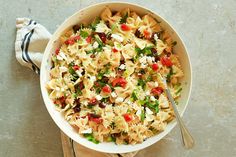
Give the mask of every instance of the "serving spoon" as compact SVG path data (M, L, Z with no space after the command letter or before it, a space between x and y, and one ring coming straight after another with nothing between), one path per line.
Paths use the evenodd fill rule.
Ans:
M165 91L169 100L170 101L174 111L177 121L178 124L181 132L182 140L183 144L186 149L191 149L194 145L194 140L184 123L178 112L176 104L173 98L167 85L165 77L162 77L159 73L161 80L162 78L162 81L164 85Z

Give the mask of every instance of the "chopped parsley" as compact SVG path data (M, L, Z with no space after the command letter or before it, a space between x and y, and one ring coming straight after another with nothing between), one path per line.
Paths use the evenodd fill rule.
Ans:
M145 117L145 110L142 110L140 117L141 117L141 121L144 121Z
M90 27L94 32L96 29L97 24L100 22L100 19L101 21L100 17L96 17L92 23L91 23Z
M121 18L120 23L120 24L125 23L126 23L126 21L128 17L128 13L127 13Z
M94 142L92 143L98 144L100 142L94 138L93 134L86 133L88 134L83 134L85 138L89 141Z
M104 45L101 39L97 33L94 37L95 37L95 39L99 45L99 46L103 47Z
M89 36L88 32L84 31L81 30L80 32L80 36L83 38L85 38Z
M134 90L131 95L131 100L134 101L138 100L137 92L138 91Z
M146 81L145 81L142 79L138 79L138 86L141 86L144 90L146 86Z

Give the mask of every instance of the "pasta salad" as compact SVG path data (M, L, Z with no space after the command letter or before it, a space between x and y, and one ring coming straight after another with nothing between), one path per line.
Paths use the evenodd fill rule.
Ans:
M117 144L132 144L141 143L148 138L163 131L167 125L174 117L174 113L172 108L163 89L164 86L159 75L166 78L169 88L174 99L177 100L181 93L182 88L180 82L181 77L184 75L177 55L173 52L173 48L177 43L173 41L168 32L162 29L158 21L148 14L141 17L136 12L132 11L128 8L117 12L112 12L109 8L105 8L102 12L100 16L95 18L90 24L79 24L74 26L65 32L60 38L60 44L51 57L52 63L52 67L50 71L50 79L46 86L50 97L58 110L62 113L65 118L78 132L78 134L95 143L104 142L114 142Z

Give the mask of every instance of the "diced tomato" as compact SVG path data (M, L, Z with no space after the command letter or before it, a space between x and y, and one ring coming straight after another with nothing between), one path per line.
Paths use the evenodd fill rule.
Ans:
M112 51L113 52L115 53L119 51L115 48L113 48Z
M127 83L127 82L124 78L120 77L121 78L117 78L112 81L112 85L113 87L117 85L119 85L124 88L125 88L125 87Z
M99 124L103 122L103 119L101 118L91 118L91 122L92 121L98 124Z
M124 24L121 24L121 29L124 31L130 31L131 29L128 25Z
M157 63L153 63L155 64L152 64L152 69L155 71L159 70L157 69L159 68Z
M151 36L151 34L148 30L144 30L144 33L143 31L145 38L148 38L148 40Z
M76 41L80 39L80 38L79 34L78 36L75 36L70 38L65 41L65 44L68 45L73 45L75 42Z
M78 35L72 38L76 41L79 40L80 40L80 36Z
M94 85L97 87L101 85L97 82L94 82Z
M124 118L126 122L128 122L132 121L133 118L132 115L126 113L126 114L123 115Z
M78 71L80 67L78 65L74 65L73 68L76 72L77 69Z
M55 50L55 54L58 55L60 50L60 48L58 48Z
M89 104L94 105L96 105L97 101L97 99L96 98L92 98L91 100L90 98Z
M102 90L104 93L111 93L111 88L107 85L103 87Z
M171 67L173 64L169 57L163 56L165 57L163 57L160 59L162 64L168 67Z
M153 88L151 91L151 93L155 94L153 95L158 95L158 96L162 94L163 92L163 88L161 87L155 87L157 88Z
M86 39L87 44L88 43L91 43L92 37L90 36L89 35Z
M68 39L65 41L66 46L67 45L73 45L75 42L73 38L71 39L72 38Z

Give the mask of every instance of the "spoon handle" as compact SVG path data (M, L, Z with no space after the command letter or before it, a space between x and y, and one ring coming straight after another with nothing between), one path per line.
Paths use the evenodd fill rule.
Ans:
M185 146L185 148L189 149L193 147L194 145L194 140L190 133L186 127L182 119L179 114L178 109L177 111L177 107L173 98L170 93L169 89L167 88L166 87L165 91L167 95L167 96L171 103L174 110L175 115L180 128L181 133L182 137L182 141L184 146Z

